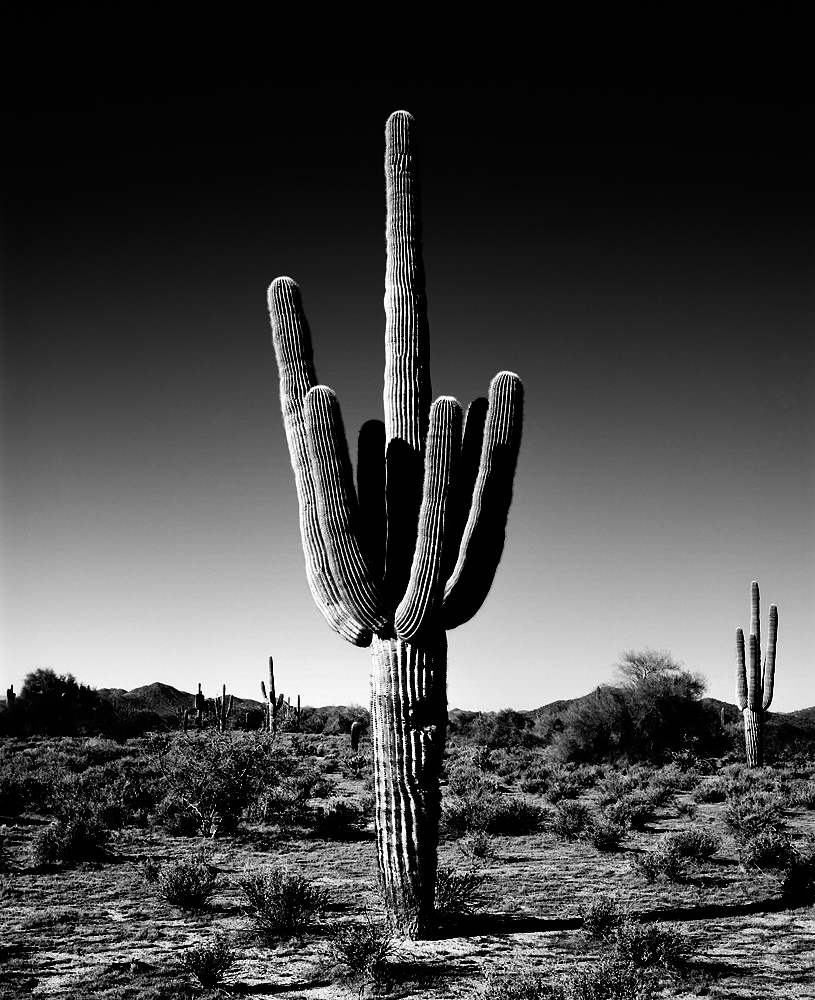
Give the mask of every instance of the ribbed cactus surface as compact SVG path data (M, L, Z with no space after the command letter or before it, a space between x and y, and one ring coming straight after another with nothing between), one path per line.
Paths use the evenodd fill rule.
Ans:
M440 797L438 781L446 733L447 630L467 621L476 613L490 589L502 552L521 432L523 391L517 375L503 371L492 380L488 399L474 400L463 423L460 403L444 395L431 404L428 325L421 241L414 120L402 110L388 118L385 136L386 230L384 423L372 420L361 428L355 483L338 401L331 388L317 384L309 330L297 285L289 278L277 278L269 288L269 307L280 380L281 403L297 491L307 576L315 601L330 625L351 643L372 647L373 665L371 726L375 765L376 824L380 878L390 915L409 936L420 936L432 931Z
M758 583L754 580L751 585L751 615L750 634L746 645L742 628L736 629L736 700L744 719L747 766L756 767L763 765L764 747L764 716L772 701L775 669L778 620L778 613L775 605L770 605L768 634L765 658L761 661L760 599Z

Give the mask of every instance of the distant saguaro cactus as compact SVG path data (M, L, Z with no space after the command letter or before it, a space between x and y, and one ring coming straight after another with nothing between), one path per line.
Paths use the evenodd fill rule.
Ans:
M385 421L368 421L360 431L356 490L337 398L331 389L316 382L310 334L297 285L288 277L276 278L269 290L269 307L279 373L282 409L299 501L301 531L309 585L316 603L331 626L352 644L373 647L371 728L375 763L375 810L380 881L390 918L409 937L425 936L433 930L440 796L439 777L446 732L447 630L468 621L479 609L491 586L502 553L521 431L523 386L515 373L501 372L491 382L488 399L479 398L469 406L463 431L461 407L453 397L440 397L431 405L428 325L421 244L413 117L402 110L391 115L386 126Z
M225 732L227 727L227 721L232 713L234 696L230 694L228 702L226 696L226 685L222 685L222 695L215 698L215 709L216 727L219 732Z
M194 706L196 723L196 727L200 732L203 728L204 713L206 708L206 699L202 692L201 684L199 682L197 692L194 699Z
M17 696L13 688L13 683L7 690L7 696L6 700L7 708L10 709L14 706Z
M762 665L761 656L759 586L754 580L751 584L751 620L747 659L745 664L745 638L741 628L736 629L736 700L744 721L746 752L746 762L749 767L762 767L764 754L764 724L765 714L771 703L773 694L778 622L778 613L775 605L770 606L766 654Z
M282 692L278 697L275 692L275 686L273 656L269 656L269 688L267 693L266 685L262 679L261 684L261 689L264 700L266 703L266 727L271 734L276 732L278 717L280 716L284 701L284 696Z

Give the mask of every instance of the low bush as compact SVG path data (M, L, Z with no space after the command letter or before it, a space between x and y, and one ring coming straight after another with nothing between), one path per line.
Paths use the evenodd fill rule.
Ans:
M692 820L698 815L698 805L693 801L689 799L684 799L676 802L675 807L679 816Z
M554 981L550 975L530 971L526 970L494 970L487 974L484 991L481 995L482 1000L566 1000L563 985L558 981Z
M328 893L305 878L279 865L263 871L247 872L240 880L239 884L245 898L247 910L259 932L268 939L289 938L303 931L317 920L324 912L328 903Z
M739 839L751 839L762 833L773 831L781 831L785 825L783 813L784 801L778 794L763 792L759 790L728 799L723 814L723 820Z
M625 838L627 830L625 826L602 815L594 815L583 832L584 839L601 852L608 853L619 850L621 842Z
M334 977L357 989L360 995L367 984L380 984L387 980L388 963L399 954L395 933L386 922L367 917L363 922L338 925L331 935L329 947L329 956L333 965Z
M584 934L592 940L605 940L612 936L625 919L625 912L613 897L607 896L599 896L580 906L579 913L583 921L582 929Z
M811 810L815 810L815 781L803 781L793 787L791 791L790 800L793 805Z
M689 829L675 832L666 835L663 841L668 849L675 851L680 857L695 861L700 861L709 858L718 851L721 845L721 838L706 830L694 826Z
M620 823L634 830L643 831L654 818L654 805L643 791L637 790L625 795L617 801L606 806L604 810L606 817L614 822Z
M753 836L741 839L739 846L739 859L742 865L747 868L770 869L784 869L790 867L797 858L797 854L788 835L775 829L763 829Z
M213 989L222 983L226 974L234 964L237 957L226 937L222 935L216 935L212 941L202 943L192 947L182 955L181 964L183 970L195 977L204 989Z
M311 824L315 836L322 839L346 840L358 837L361 831L361 824L365 821L364 813L361 807L354 803L344 799L333 799L315 809L312 816Z
M572 800L564 800L557 804L552 821L552 830L559 839L568 840L577 839L586 829L590 820L590 810L585 804Z
M686 936L675 928L657 923L648 924L625 920L616 930L614 934L615 951L619 959L638 968L657 968L669 971L681 970L686 964L691 951L691 946Z
M548 814L544 809L524 798L515 798L503 795L495 798L488 816L487 828L488 832L510 836L521 836L530 834L540 830L545 823Z
M189 912L200 912L214 893L217 883L217 873L210 863L200 854L187 859L181 859L162 867L157 880L158 888L164 899L172 905Z
M482 1000L651 1000L655 995L652 977L647 970L638 968L630 963L606 956L593 963L589 968L576 971L556 979L549 974L518 970L493 971L487 975Z
M726 782L720 778L712 778L705 780L694 789L692 793L693 800L698 803L713 803L725 801L727 794Z
M96 861L104 859L107 855L106 849L110 834L101 822L90 816L75 815L71 818L58 818L46 827L39 830L34 838L32 846L32 857L35 864L46 865L62 862Z
M632 861L633 870L648 882L662 881L675 882L680 881L684 874L683 857L667 839L663 838L655 847L636 856Z
M443 801L442 824L445 834L455 837L478 831L512 836L532 833L540 829L546 821L547 813L541 807L522 798L515 798L500 794L493 794L478 790L467 795L450 795Z
M496 859L496 852L492 836L484 830L475 830L465 835L458 843L458 847L462 854L473 864L482 863Z
M435 893L435 908L437 913L443 917L459 916L473 913L481 904L480 891L486 879L486 875L473 869L461 871L445 866L439 866L437 870Z

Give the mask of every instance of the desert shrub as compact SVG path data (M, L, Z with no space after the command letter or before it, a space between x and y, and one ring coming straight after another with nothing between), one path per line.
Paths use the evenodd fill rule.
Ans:
M721 802L725 800L727 796L727 789L726 782L721 778L710 778L705 780L694 789L692 796L695 802L700 803L710 803Z
M40 829L35 835L32 846L32 857L36 865L46 865L61 862L96 861L106 857L106 848L109 838L109 832L99 820L90 815L75 814L72 818L58 818L46 827Z
M548 786L548 778L534 777L522 777L519 782L519 787L521 791L527 794L531 794L538 795L544 793Z
M585 830L590 820L590 810L585 804L572 800L565 800L557 804L552 820L552 830L558 838L565 840L574 840Z
M212 941L199 944L191 947L182 955L181 964L183 970L195 977L204 989L213 989L223 981L225 975L234 964L237 957L226 937L222 935L215 935Z
M609 956L602 958L587 969L577 971L566 979L563 1000L652 1000L656 995L654 982L648 971L630 962Z
M698 815L698 806L693 800L684 799L677 802L675 806L678 815L692 820Z
M247 909L257 929L268 939L287 938L299 933L309 926L324 913L328 903L328 893L303 877L282 866L278 865L263 871L246 872L238 883L245 897Z
M796 857L796 852L788 835L776 829L770 828L761 830L754 835L740 840L739 847L739 858L743 867L765 869L769 868L782 869L789 867L794 861Z
M490 749L496 749L520 747L533 747L542 741L532 733L533 720L527 716L511 709L505 709L495 713L482 713L469 724L469 736L476 743Z
M562 983L553 980L550 975L525 970L508 970L492 970L486 975L484 991L481 995L482 1000L567 1000Z
M681 857L695 861L699 861L711 857L721 847L721 840L718 836L700 828L694 827L686 830L674 832L666 835L663 842Z
M140 870L141 874L147 883L151 885L157 884L161 873L161 862L154 858L148 857L143 860L140 866Z
M343 775L347 778L360 778L372 769L372 760L368 755L361 753L355 753L346 758L343 764Z
M691 951L691 947L687 937L675 928L656 923L647 924L626 920L614 931L614 945L618 958L639 968L660 968L666 970L679 970L686 964Z
M659 768L652 776L652 782L665 785L675 791L683 791L688 792L692 790L699 784L700 776L698 769L693 766L683 767L673 761Z
M625 918L625 912L614 898L609 896L598 896L580 906L579 913L583 921L582 928L584 934L592 940L604 940L612 936L616 929L621 925Z
M624 774L612 770L598 785L598 801L601 806L613 804L632 792L641 785L637 774Z
M654 810L655 809L665 805L673 799L676 790L668 783L654 780L648 783L642 792L645 798Z
M490 793L497 791L498 781L493 777L488 777L484 771L478 769L471 764L464 762L455 764L448 769L448 785L450 792L456 795L465 796L481 793Z
M445 866L439 866L437 870L435 893L435 907L437 912L444 916L455 916L473 913L481 903L480 891L486 879L484 874L475 870L461 871Z
M11 871L13 871L15 867L9 847L9 839L4 832L0 832L0 874L6 874Z
M158 812L159 816L177 822L180 815L185 814L191 819L200 835L209 837L234 832L241 818L263 785L279 784L285 764L284 756L274 746L270 736L264 733L223 734L212 731L205 731L192 736L178 734L174 737L153 737L148 746L148 755L161 772L167 791Z
M515 798L501 795L493 800L488 816L487 825L488 832L510 836L521 836L533 833L541 829L546 820L547 814L541 807L523 798Z
M496 853L492 836L484 830L474 830L464 836L459 842L458 847L464 856L473 863L481 863L495 859Z
M388 963L398 955L398 950L395 932L386 922L367 917L364 921L338 925L332 933L329 946L329 957L333 964L335 977L355 987L361 992L368 983L378 984L386 981Z
M654 806L642 790L636 790L626 794L617 801L605 806L604 813L609 820L624 825L629 828L641 831L645 829L648 823L654 819Z
M777 794L758 791L754 791L743 795L729 798L723 813L724 823L740 838L750 839L764 832L773 830L780 831L785 825L783 814L783 801Z
M791 791L790 800L793 805L811 810L815 809L815 782L811 781L803 781L794 786Z
M601 852L613 852L618 850L627 832L625 825L602 815L593 815L583 833L584 839Z
M632 866L635 872L649 882L662 881L675 882L680 881L684 874L683 857L668 839L663 838L655 847L636 856L632 861Z
M512 836L529 834L541 828L546 818L546 812L538 806L524 799L486 792L481 788L469 794L448 796L443 802L442 819L444 833L451 836L460 836L475 831L481 831Z
M796 851L785 867L785 873L782 888L782 895L789 905L798 907L805 906L812 906L815 902L815 840L810 840L800 851Z
M360 835L362 823L364 819L363 810L356 803L343 799L333 799L323 805L317 807L313 813L311 824L315 836L322 839L352 839Z
M216 889L218 877L215 870L203 856L196 855L188 859L181 859L162 867L158 877L158 888L160 893L167 902L185 911L198 912L202 910Z

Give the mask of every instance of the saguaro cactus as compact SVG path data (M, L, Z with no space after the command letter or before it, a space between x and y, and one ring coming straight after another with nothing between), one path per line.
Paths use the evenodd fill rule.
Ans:
M373 650L371 726L375 766L375 812L380 883L391 920L410 937L424 936L432 931L440 802L439 775L446 730L447 631L471 619L486 598L502 553L521 431L522 385L516 374L501 371L490 384L489 399L476 399L468 409L463 432L461 406L452 397L440 397L430 406L429 341L421 244L413 117L400 110L386 124L385 422L369 421L360 432L356 490L337 398L330 388L317 384L309 332L297 285L288 277L276 278L268 292L285 427L297 488L307 575L312 595L329 624L348 641Z
M202 692L201 684L199 682L197 692L194 699L194 706L196 723L196 727L200 732L203 728L204 722L204 714L206 707L206 699Z
M222 695L215 698L215 711L216 727L219 732L225 732L227 728L227 721L232 713L234 696L230 695L228 701L226 695L226 684L222 685Z
M762 667L761 655L759 589L757 581L751 583L751 621L746 665L745 660L745 638L741 628L736 629L736 700L744 721L746 752L746 762L749 767L762 766L764 751L764 716L772 701L775 671L778 613L775 605L770 606L766 653Z
M266 685L262 679L261 684L261 691L266 705L267 715L266 719L268 732L272 733L276 733L277 720L282 708L284 701L284 697L283 693L276 697L275 687L273 657L269 656L269 688L267 693Z

